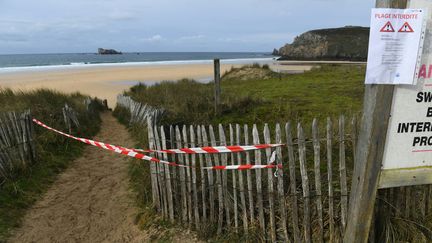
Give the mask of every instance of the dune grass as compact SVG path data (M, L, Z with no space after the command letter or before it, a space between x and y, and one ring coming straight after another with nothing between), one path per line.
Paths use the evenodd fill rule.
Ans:
M0 242L5 241L10 234L12 229L20 225L20 221L28 208L34 204L54 181L57 175L66 168L73 159L79 157L83 149L83 145L71 141L39 127L35 127L36 135L37 161L30 167L15 172L11 179L0 186ZM93 136L99 130L100 124L100 119L97 112L92 114L85 111L84 102L85 96L78 93L70 95L67 95L49 90L38 90L30 92L14 92L10 90L4 89L0 91L0 112L13 111L22 111L26 109L31 109L33 116L38 119L47 123L55 128L64 129L65 127L61 108L67 103L78 112L81 128L74 134L84 134L87 136ZM98 111L100 107L96 104L93 110Z
M344 114L348 115L361 111L364 88L364 66L325 65L302 74L278 74L267 68L258 67L254 65L241 68L233 69L223 76L221 86L222 91L220 113L216 115L214 111L214 103L213 84L206 84L198 83L192 80L181 80L177 82L166 82L148 87L142 84L134 87L126 94L132 96L134 100L167 110L165 117L161 122L165 124L203 124L226 123L257 124L293 121L310 121L313 117L322 118Z

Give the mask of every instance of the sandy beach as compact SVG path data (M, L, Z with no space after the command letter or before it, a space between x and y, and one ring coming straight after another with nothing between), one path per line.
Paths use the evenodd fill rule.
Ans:
M212 81L213 73L213 64L187 64L153 65L135 65L127 66L123 65L95 66L89 66L67 68L49 69L33 70L6 72L0 72L0 87L16 90L30 90L40 88L48 88L68 93L75 92L79 92L103 99L107 99L110 107L114 107L116 102L116 96L139 82L151 84L162 81L167 80L175 81L183 78L189 78L204 82ZM274 64L270 64L274 70L279 70L283 69L288 71L299 72L310 69L313 65L284 65L276 68ZM221 63L221 74L233 67L237 67L244 65L242 64L225 64Z

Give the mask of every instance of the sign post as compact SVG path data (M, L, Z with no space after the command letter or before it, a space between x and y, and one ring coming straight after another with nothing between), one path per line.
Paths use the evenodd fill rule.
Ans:
M220 60L218 59L214 59L214 72L215 96L214 107L215 105L215 114L218 115L219 113L220 98L221 90L220 84L221 80L220 67Z
M365 90L363 114L356 152L355 165L351 191L349 212L348 216L349 220L345 231L344 242L367 242L373 214L381 168L381 163L384 153L384 147L391 108L393 96L394 86L390 85L371 84L367 84ZM406 8L406 0L376 0L376 7L385 8Z

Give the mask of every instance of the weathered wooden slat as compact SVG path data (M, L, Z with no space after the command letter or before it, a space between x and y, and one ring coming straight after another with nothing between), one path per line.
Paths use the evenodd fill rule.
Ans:
M411 186L407 186L406 188L405 186L405 202L404 217L407 219L409 219L411 214Z
M289 168L290 181L291 201L291 206L292 204L291 211L292 225L294 237L294 242L301 242L300 232L299 227L299 219L298 208L297 193L296 174L296 170L294 152L294 148L291 130L291 123L289 122L285 124L285 129L287 145L288 156Z
M336 232L335 232L334 209L334 197L333 176L333 172L332 149L332 140L333 136L332 127L333 125L331 119L328 117L327 119L326 134L327 166L328 191L328 195L329 199L328 200L329 207L328 211L329 221L329 234L330 242L334 242L335 240L335 236Z
M306 159L306 147L304 134L303 129L300 123L298 123L297 132L298 130L298 145L299 155L300 169L302 180L302 185L304 202L303 207L304 212L303 213L304 241L307 243L312 242L311 235L311 223L310 200L310 195L309 180L307 172Z
M217 232L219 235L222 231L223 223L224 201L223 192L222 178L222 174L220 170L216 170L216 179L217 189L219 210L218 211L218 223ZM217 146L215 134L212 126L210 124L209 128L209 132L211 144L211 146ZM219 154L213 154L214 161L216 166L220 166Z
M213 170L207 170L208 180L209 184L208 189L209 187L209 194L210 208L209 217L211 222L215 222L215 194L214 175ZM206 130L204 126L202 126L201 129L203 140L203 146L209 146L208 141L207 134ZM205 154L205 156L207 167L209 167L213 166L213 164L211 158L209 154Z
M156 170L156 164L154 163L149 163L151 176L150 174L151 179L153 203L153 206L156 207L156 208L159 213L161 209L159 192L158 185ZM147 124L148 132L149 149L156 149L155 144L154 134L153 131L153 127L150 120L149 119ZM155 156L154 152L153 154L152 152L151 156Z
M206 189L207 190L206 184L206 180L205 175L206 177L206 171L201 168L205 167L203 154L199 154L198 156L199 160L199 165L201 169L200 173L201 189L201 198L202 212L202 216L201 218L203 223L207 223L207 203L208 205ZM197 127L197 136L198 146L203 146L201 127L199 124Z
M271 239L274 243L276 240L276 227L275 216L274 189L273 172L271 169L267 169L268 187L268 193L269 213L270 233ZM264 142L267 144L271 144L270 130L269 129L268 124L265 124L263 134L264 138ZM272 153L271 149L269 148L265 149L266 157L267 164L270 160Z
M25 168L26 166L25 153L23 149L21 138L22 138L17 122L17 118L16 117L15 112L10 112L8 113L11 126L11 129L15 143L15 147L18 152L21 162L21 168Z
M188 213L187 192L186 180L185 175L185 171L183 167L178 167L179 171L180 184L181 190L181 218L182 222L187 223L188 221ZM178 126L176 126L175 129L176 142L177 148L182 148L183 144L182 143L181 134L180 130ZM184 165L185 164L184 160L184 156L180 153L177 157L180 164Z
M264 207L263 204L262 182L263 180L262 175L262 171L260 170L256 170L256 179L257 199L258 219L261 230L265 233L266 228L265 225ZM254 123L252 132L253 138L253 143L256 144L260 144L260 142L258 130L256 124L255 125ZM258 165L262 164L261 161L261 151L259 150L255 150L255 164L259 164Z
M174 167L173 169L172 167L172 181L173 181L172 185L174 194L173 193L174 203L174 210L175 216L176 214L178 218L181 218L181 195L179 187L180 183L179 178L179 169L178 167ZM175 129L171 124L169 128L170 148L177 148L176 144L176 140ZM168 161L177 161L177 158L175 154L170 154L167 156L171 159Z
M427 194L425 204L426 204L425 209L425 214L428 215L432 212L432 185L428 185L426 186L427 188Z
M192 182L191 171L190 167L186 167L185 169L184 167L185 173L186 187L187 193L186 191L187 200L187 204L188 220L191 225L193 224L193 219L192 198ZM183 136L183 140L182 147L189 147L188 140L188 134L186 125L184 125L182 131ZM190 166L190 155L186 154L184 156L184 161L185 165Z
M318 223L319 225L317 235L318 239L314 241L320 242L324 242L324 230L323 213L322 196L321 173L320 169L321 165L320 156L320 146L319 131L317 119L313 119L312 128L313 143L314 153L314 164L315 184L316 198L315 198L317 209Z
M255 209L254 200L253 193L254 195L252 180L252 174L251 170L247 170L246 173L247 180L248 196L250 219L250 223L254 225L255 215ZM246 123L244 126L244 138L245 144L249 144L249 131L248 126ZM246 152L246 164L251 164L250 153L251 152Z
M355 164L356 151L357 139L357 119L355 115L354 115L351 122L352 127L351 132L352 149L353 155L353 163Z
M396 196L395 209L396 207L396 216L401 217L402 217L402 211L404 200L403 201L404 195L404 189L403 187L399 187L394 189L397 191Z
M345 119L343 115L342 114L339 118L339 171L340 175L341 197L341 217L342 231L343 233L346 226L347 220L348 202L347 179L346 171L345 150Z
M224 202L225 214L227 226L227 228L231 228L231 215L230 210L231 206L229 202L228 183L227 184L228 176L227 178L228 171L221 171L222 181L222 189ZM223 127L220 123L218 127L219 129L220 146L227 146L225 132ZM220 157L221 157L221 164L219 165L226 166L227 164L228 159L228 155L227 153L223 153Z
M235 232L238 232L239 223L238 220L238 196L237 179L236 175L237 171L233 170L228 172L232 173L232 179L233 197L233 201L234 221L234 226ZM229 124L230 140L230 145L234 145L235 144L234 137L234 130L232 124ZM235 155L234 153L230 153L230 163L231 165L235 164ZM241 163L240 159L237 163Z
M282 148L277 146L276 151L276 161L277 165L281 165L283 167L277 170L277 182L278 198L280 217L280 222L279 231L281 231L283 236L282 241L285 242L290 242L288 231L287 222L287 217L286 204L284 186L284 169L282 159L283 159L282 152ZM281 144L282 140L281 128L278 122L275 129L275 142Z
M239 189L241 206L242 214L242 219L244 232L248 233L248 219L247 215L246 198L245 193L244 176L244 172L240 170L238 174L239 178ZM237 145L241 145L241 129L239 124L236 124L236 140L235 144ZM242 164L242 155L241 153L237 153L237 162L238 164Z
M173 199L173 195L171 177L170 169L168 165L165 165L164 169L165 171L166 181L166 185L168 213L169 218L171 222L174 222L174 212ZM165 132L163 125L160 128L161 139L162 149L167 149L167 146ZM169 160L168 155L169 154L163 154L163 159L167 161Z
M36 159L36 148L34 139L35 135L34 124L32 121L32 116L30 111L29 109L28 118L27 116L29 127L30 137L32 152L32 156L34 162Z
M19 114L19 123L21 134L21 140L23 144L23 149L25 157L26 163L26 165L27 167L30 161L29 150L29 144L26 125L26 112L21 113L23 114Z
M157 173L158 179L158 184L160 196L161 205L161 209L163 217L168 218L168 211L166 191L165 175L165 171L163 167L163 165L158 163L156 166ZM158 126L154 126L153 130L155 142L155 148L158 150L162 149L161 148L161 141L157 127ZM157 154L157 157L162 156Z
M200 224L199 205L198 198L197 185L196 164L196 155L194 154L192 155L191 156L191 160L192 186L193 200L192 209L194 214L195 224L195 228L199 230ZM190 127L190 144L191 148L196 146L195 141L195 135L194 128L191 124Z

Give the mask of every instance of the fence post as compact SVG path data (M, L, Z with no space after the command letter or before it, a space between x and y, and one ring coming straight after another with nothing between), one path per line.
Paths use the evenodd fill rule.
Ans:
M275 242L276 240L276 230L274 206L274 190L273 171L270 169L267 170L268 184L268 196L270 224L270 233L272 241ZM264 134L264 141L267 145L271 143L270 132L267 122L264 127L263 136ZM271 154L271 150L272 149L268 148L265 150L266 156L266 163L270 162Z
M248 231L248 224L247 211L246 204L245 189L243 176L244 172L240 170L238 174L239 176L239 187L242 210L243 227L245 232L247 233ZM236 145L240 145L241 130L239 124L236 124ZM242 164L242 158L241 153L237 153L237 160L238 164Z
M156 167L155 163L149 163L151 176L150 174L152 187L153 204L157 209L158 213L161 209L160 204L160 199L159 194L157 177L156 172ZM156 149L155 146L155 142L152 124L149 118L148 120L147 126L148 130L148 135L149 149ZM154 153L152 156L154 157Z
M191 227L193 224L193 220L192 199L192 185L191 168L187 167L185 168L184 168L186 173L185 174L187 194L187 201L188 219ZM188 140L187 126L185 124L182 129L183 137L183 147L189 147ZM185 153L184 157L184 161L185 165L190 166L190 155Z
M214 175L213 170L207 170L208 175L208 179L209 185L208 184L209 191L210 213L209 211L210 214L209 219L210 217L210 222L213 223L215 219L215 194ZM208 146L208 140L207 133L205 127L206 126L201 126L202 137L203 141L203 146ZM204 156L206 161L207 167L209 167L213 166L212 161L212 160L209 154L205 154Z
M262 178L262 171L257 169L256 174L256 180L257 198L257 202L259 221L262 232L266 231L264 215L263 201L262 186L263 179ZM254 123L252 132L253 138L253 143L256 144L260 144L259 136L256 124L255 125ZM260 165L261 163L261 151L257 150L255 150L255 164Z
M227 177L228 171L221 171L222 183L223 200L225 209L227 227L229 228L231 225L231 217L229 201L228 188L227 182L228 178ZM226 140L226 138L224 130L222 124L219 124L218 129L219 127L219 136L220 144L221 146L225 146L227 145ZM221 161L220 165L225 166L227 165L228 155L227 153L223 153L219 156L221 157Z
M223 222L224 202L223 190L221 170L217 170L216 173L216 180L218 196L219 205L218 218L218 227L217 232L219 235L222 231ZM215 134L212 125L209 125L209 133L211 142L211 146L217 146ZM213 154L214 161L216 166L220 166L221 164L220 165L219 155L217 154Z
M253 192L252 178L252 174L251 170L247 170L246 172L247 182L249 204L250 220L251 224L253 224L255 219L254 203ZM244 140L246 145L250 144L249 143L249 132L248 125L245 124L244 127ZM249 164L251 163L250 154L250 152L246 152L246 163Z
M348 201L347 180L346 172L345 151L345 120L343 115L342 114L339 118L339 171L340 175L341 197L341 216L342 230L340 231L344 232L346 226L348 205Z
M236 175L237 171L233 169L232 173L233 199L234 214L234 218L235 232L238 232L238 225L239 227L238 218L238 195L237 180ZM229 124L230 138L230 145L234 145L234 129L232 125L233 124ZM237 154L231 153L230 152L231 162L232 165L236 164L235 161L235 155ZM241 161L239 158L238 162L240 165ZM228 190L228 187L225 189Z
M283 241L288 243L289 239L289 238L287 226L287 215L285 195L284 184L284 170L282 161L283 159L282 152L282 148L277 146L276 150L277 156L276 164L282 166L282 167L277 170L278 189L279 205L279 210L281 214L280 219L281 223L280 224L281 230L283 233L284 238ZM275 133L275 142L280 144L282 143L282 139L281 128L279 123L276 124Z
M207 186L206 188L205 174L205 170L201 168L206 166L204 164L203 155L201 154L198 155L199 161L199 165L201 169L201 178L200 176L201 182L201 189L202 209L202 222L205 223L207 222L207 209L206 192ZM197 127L197 138L198 146L203 147L202 135L201 131L201 127L199 124Z
M171 177L170 170L169 166L165 164L164 166L165 168L166 182L167 188L167 200L168 204L169 216L171 222L174 222L173 193L171 182ZM166 142L166 138L164 128L162 125L160 128L161 137L162 149L167 149ZM169 161L168 156L165 152L163 155L164 160Z
M179 169L180 184L181 190L181 218L183 223L189 222L188 221L188 215L187 211L188 207L187 205L186 186L185 171L183 167L178 167ZM175 129L176 142L177 148L182 148L182 143L181 134L180 130L178 126L176 126ZM184 159L184 155L182 154L178 154L178 160L180 164L185 165Z
M309 181L307 172L306 161L306 150L305 139L303 129L300 123L298 123L297 132L298 130L298 147L299 155L300 169L302 180L302 185L304 202L303 205L304 213L303 217L304 235L304 241L307 243L312 242L311 237L311 221L310 202L310 198Z
M218 59L214 59L214 74L215 92L215 104L214 102L215 109L215 113L217 114L219 113L220 97L221 92L220 83L221 79L220 72L220 60Z
M199 221L200 223L199 211L198 206L199 208L198 197L197 186L196 165L196 155L192 153L191 157L192 165L191 163L192 169L191 167L192 173L192 180L193 200L193 208L195 221L195 225L196 229L199 229ZM190 125L190 147L195 147L195 138L196 138L193 125Z
M291 128L291 123L287 122L285 126L286 137L287 143L288 156L289 168L289 173L291 196L292 212L291 212L293 232L294 234L294 242L301 242L300 234L299 229L298 211L297 192L296 178L295 167L294 148L292 139Z
M394 86L390 85L366 85L365 90L363 113L362 121L359 134L359 138L356 151L356 163L353 177L350 202L357 202L350 205L348 216L349 220L346 229L344 237L344 242L366 242L368 239L371 222L372 221L381 167L388 124L392 103ZM406 8L407 0L376 0L376 7L382 7Z
M314 153L314 166L315 182L316 198L317 210L319 226L318 237L319 237L318 241L323 243L324 237L324 229L323 216L322 193L321 182L320 159L320 146L319 133L317 120L316 117L313 121L312 126L313 143Z
M162 164L156 164L156 168L158 180L158 185L160 196L161 207L162 215L166 218L168 218L168 213L167 200L166 193L165 174L164 165ZM161 150L161 140L159 136L159 133L156 124L153 128L153 134L155 141L154 140L154 145L157 150ZM161 157L161 155L157 154L156 157Z

